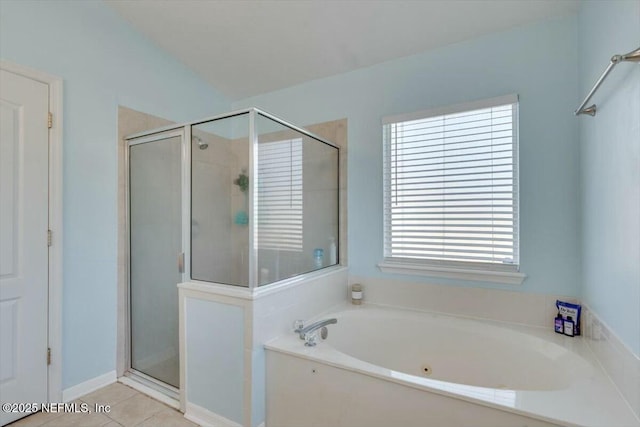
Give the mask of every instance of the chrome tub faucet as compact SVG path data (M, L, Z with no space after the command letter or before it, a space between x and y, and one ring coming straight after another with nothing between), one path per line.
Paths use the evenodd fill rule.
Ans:
M300 320L294 321L294 332L299 334L299 338L305 341L305 346L316 346L316 335L314 332L320 329L322 338L326 339L328 332L326 326L332 324L337 324L337 318L331 318L318 321L307 326L304 325L304 321Z

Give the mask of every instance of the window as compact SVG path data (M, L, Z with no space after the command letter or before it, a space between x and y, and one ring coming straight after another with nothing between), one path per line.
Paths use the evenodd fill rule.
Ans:
M301 252L303 248L303 178L302 157L303 151L301 138L296 139L258 143L258 219L257 248Z
M521 282L525 275L508 273L518 271L519 260L518 239L518 102L516 94L449 108L386 118L384 122L384 224L385 262L380 265L384 269L394 262L416 267L425 274L452 277L461 277L447 274L431 274L435 272L463 272L463 278L494 281ZM465 270L487 270L507 273L480 277Z

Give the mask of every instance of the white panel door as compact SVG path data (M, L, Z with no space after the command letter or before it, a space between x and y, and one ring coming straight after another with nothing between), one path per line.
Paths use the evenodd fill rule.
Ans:
M0 402L42 403L47 401L47 350L48 288L48 247L47 243L48 213L48 85L4 70L0 70ZM0 426L28 414L2 412L0 414Z

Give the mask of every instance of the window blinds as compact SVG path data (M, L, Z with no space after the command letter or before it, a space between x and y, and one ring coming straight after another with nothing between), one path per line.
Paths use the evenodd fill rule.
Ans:
M441 111L414 114L404 120L400 117L387 118L383 127L384 137L384 210L385 257L392 259L434 260L438 265L468 263L518 265L518 199L517 96L513 95Z
M302 138L288 140L258 143L258 209L257 249L264 249L296 251L303 251L303 173L302 160L303 156Z

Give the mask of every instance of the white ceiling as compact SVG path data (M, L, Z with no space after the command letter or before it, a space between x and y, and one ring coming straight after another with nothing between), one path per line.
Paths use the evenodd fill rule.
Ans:
M225 95L234 100L279 89L307 81L345 72L539 20L575 13L578 7L578 0L424 0L420 1L392 0L383 1L361 0L257 1L209 0L104 0L137 29L195 71Z

